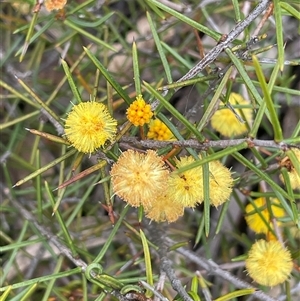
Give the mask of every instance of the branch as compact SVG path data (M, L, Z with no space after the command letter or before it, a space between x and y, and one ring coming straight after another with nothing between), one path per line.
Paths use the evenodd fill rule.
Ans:
M160 265L161 269L165 272L169 279L172 287L175 291L177 291L181 298L185 301L193 301L193 300L187 293L182 284L180 280L176 277L174 269L172 267L172 262L165 256L164 256L160 258Z
M193 301L193 299L189 296L181 282L177 277L173 268L172 267L172 262L167 256L168 251L165 243L166 237L166 231L164 231L162 224L153 223L148 226L149 234L152 242L159 247L157 252L160 260L160 270L166 274L170 282L172 287L184 301Z
M206 56L198 63L188 72L176 82L184 81L192 78L199 74L206 66L214 61L225 48L229 47L230 43L240 34L244 31L244 29L252 23L265 9L269 6L270 2L269 0L262 0L247 17L236 25L231 31L228 35L225 35L225 39L221 40L212 50L208 52Z
M22 217L32 223L41 234L41 235L45 237L55 246L59 249L61 253L74 263L77 267L81 267L83 273L85 272L88 266L87 263L80 258L78 256L74 257L71 251L67 246L63 245L55 235L50 231L44 227L39 224L31 213L21 205L21 203L15 200L11 199L12 204L20 211ZM131 301L136 299L132 298L131 299L131 295L138 296L138 294L130 294L130 293L122 295L118 290L115 289L109 292L109 293L115 296L121 301ZM94 278L98 277L94 271L90 271L90 275ZM149 300L144 298L143 300L147 301Z
M210 273L230 282L231 283L235 285L236 287L241 289L246 288L254 288L256 291L252 293L252 295L260 300L267 301L275 301L277 300L269 296L260 290L246 282L242 280L241 280L230 273L230 272L222 270L213 260L209 259L209 260L195 254L190 251L185 249L181 247L181 248L176 249L176 251L203 268ZM174 244L171 239L167 239L168 244L172 245L173 244Z
M12 199L11 200L11 201L16 209L17 207L20 212L22 217L23 217L27 220L33 223L36 228L37 229L38 229L42 236L46 237L49 241L59 249L61 253L71 260L77 267L81 267L83 272L85 271L87 267L87 263L78 257L74 257L70 249L68 248L60 242L56 236L47 229L39 224L31 213L26 209L18 202Z
M189 147L198 150L206 150L212 147L222 148L223 149L232 146L236 146L241 144L246 141L249 147L262 147L280 149L285 151L293 147L298 148L300 147L299 145L294 145L288 144L283 142L277 143L272 140L263 140L247 138L226 140L211 141L199 142L198 140L192 139L180 141L169 141L147 140L140 140L135 137L122 137L120 140L121 144L127 144L132 145L139 148L158 149L170 146L173 147Z
M248 26L266 9L267 9L271 2L270 0L262 0L247 17L236 25L228 34L223 36L216 46L209 51L202 60L201 60L191 69L183 76L179 80L175 81L178 83L186 80L191 79L198 75L205 67L216 60L219 55L225 48L229 47L231 42L240 34L244 31L244 29ZM159 104L159 100L155 100L151 106L152 110L155 110ZM161 94L164 96L169 92L166 90Z

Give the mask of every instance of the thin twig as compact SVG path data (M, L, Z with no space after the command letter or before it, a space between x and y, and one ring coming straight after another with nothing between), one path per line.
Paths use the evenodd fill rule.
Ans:
M12 204L13 203L14 207L18 209L21 214L21 216L32 223L41 234L42 236L46 237L49 241L51 243L59 249L61 253L72 261L77 267L81 267L83 273L84 272L85 272L87 268L88 264L78 257L79 256L74 257L71 251L67 246L63 245L55 235L50 231L44 227L39 224L35 219L33 215L18 202L15 200L11 199ZM121 301L131 301L136 299L130 298L130 294L127 294L123 295L117 290L113 290L109 292L116 297ZM92 277L96 277L97 276L95 272L91 271L90 273ZM146 301L149 299L145 300Z
M64 133L64 129L62 125L56 120L54 119L52 115L47 112L43 107L41 110L42 115L44 115L48 120L55 128L57 133L59 134L57 135L62 135Z
M230 43L241 33L243 32L245 28L251 24L265 9L269 6L270 2L269 0L262 0L247 17L236 25L232 30L226 37L226 38L221 41L210 51L207 54L201 61L182 77L176 82L184 81L192 78L199 74L206 66L214 61L225 48L229 47Z
M162 295L159 291L156 290L146 282L142 280L140 282L143 286L145 288L151 291L159 300L164 301L168 301L168 299Z
M259 147L271 148L278 149L285 151L291 148L300 148L300 145L293 145L282 142L278 143L272 140L263 140L247 138L236 139L226 140L210 141L200 142L198 140L192 139L180 141L169 141L147 140L140 140L135 137L123 137L120 139L121 145L124 143L140 148L160 149L168 146L177 147L189 147L198 150L205 150L211 147L221 148L223 149L232 146L236 146L241 144L247 142L249 148L254 146Z
M231 42L241 34L247 26L248 26L266 9L267 9L271 2L270 0L262 0L245 19L238 23L236 25L228 34L223 36L222 40L220 40L218 44L209 51L204 58L199 61L196 65L177 81L177 83L193 78L199 74L203 69L211 63L215 61L221 52L226 48L230 46ZM151 105L152 110L155 110L159 104L159 100L155 100ZM162 94L163 96L167 95L168 91L169 90L165 90ZM174 89L177 90L179 89Z
M209 289L208 288L208 287L204 281L203 280L203 284L201 286L201 290L203 294L206 301L212 301L212 297ZM199 279L203 277L202 276L200 272L201 271L196 271L195 273L196 275Z
M78 256L74 257L70 249L68 248L60 242L56 236L47 229L39 224L31 213L26 209L18 202L12 199L11 200L11 201L16 209L17 207L20 212L22 217L23 217L27 220L33 223L36 228L41 234L41 235L45 237L59 249L61 253L71 260L77 267L81 267L83 272L85 271L87 267L87 263L86 263L81 259Z
M185 301L192 301L194 300L190 297L189 296L183 286L180 280L176 277L174 269L172 267L172 262L165 256L159 259L162 261L160 263L161 269L165 272L169 279L173 289L178 292L178 293L182 298Z
M267 301L275 301L277 300L269 296L255 287L244 281L234 276L230 273L227 271L221 269L213 260L204 258L200 256L199 256L192 252L181 247L181 248L176 249L176 253L177 252L184 256L188 259L200 266L210 273L230 282L231 283L235 285L236 287L241 289L246 288L253 288L256 290L251 294L260 300ZM167 240L170 245L174 244L171 239L167 239Z
M166 278L166 274L165 272L161 270L160 273L159 278L157 283L156 288L158 292L162 292L163 290ZM157 301L158 299L158 297L156 297L155 296L154 301Z
M152 224L148 226L149 233L151 238L151 241L156 244L159 248L157 252L160 260L160 270L166 274L170 282L172 287L179 295L184 301L193 301L186 291L181 282L177 277L173 268L172 267L172 262L167 256L167 245L165 244L166 236L166 232L162 228L161 224L152 223Z

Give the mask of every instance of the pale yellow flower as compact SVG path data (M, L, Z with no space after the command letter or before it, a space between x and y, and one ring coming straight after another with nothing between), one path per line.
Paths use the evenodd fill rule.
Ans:
M224 203L224 202L228 201L232 191L233 183L233 179L230 170L226 167L219 161L212 161L208 163L209 165L209 193L210 201L211 205L217 207ZM201 199L205 199L204 198L203 188L201 191L202 192ZM201 181L203 186L202 171L201 173Z
M153 116L153 112L151 111L151 107L148 103L147 105L145 101L142 96L143 95L138 95L135 101L131 104L127 110L127 117L130 122L136 126L142 126L147 123L149 123L152 116Z
M149 150L145 153L141 153L131 150L129 150L122 153L117 162L113 166L110 173L114 192L117 195L133 207L137 207L142 205L146 208L151 207L151 203L159 196L163 193L166 188L169 172L160 156L153 150Z
M147 138L157 140L163 141L164 140L170 140L173 138L173 134L172 133L169 129L163 122L158 119L153 119L155 120L151 120L149 126L149 130L147 134Z
M179 203L186 207L194 207L198 204L202 203L204 199L203 180L203 175L202 166L200 166L186 171L182 173L172 172L169 178L168 185L173 193L174 201ZM232 191L233 183L233 179L229 170L218 161L212 161L208 163L209 165L209 192L211 205L216 207L228 200ZM196 160L191 156L187 157L183 157L175 160L177 168L179 169L194 162Z
M173 193L165 192L151 202L151 207L147 208L145 208L146 217L157 222L162 222L167 221L168 223L175 222L179 217L183 215L184 211L184 206L179 203L175 202L174 202L172 194Z
M295 168L289 159L287 159L288 165L288 174L292 190L293 189L300 189L300 177ZM292 151L294 152L297 158L299 163L297 164L300 164L300 150L295 148ZM281 173L280 176L279 176L282 183L284 183L284 179Z
M67 0L45 0L44 4L46 9L49 11L63 9L67 2Z
M90 101L88 102L83 102L77 105L74 105L65 122L65 133L67 138L76 149L84 153L92 153L98 148L104 145L107 140L113 140L117 130L117 121L111 117L105 105L94 101Z
M261 197L253 201L257 208L257 209L250 203L245 207L246 214L245 218L248 225L250 229L257 233L263 233L267 234L269 232L268 223L272 229L273 225L271 221L271 215L265 198ZM278 199L274 198L270 198L270 204L271 202L270 208L272 212L272 216L275 218L279 218L285 216L285 210L280 207L280 203ZM267 225L258 213L259 211L266 221ZM280 222L277 223L280 225Z
M202 175L202 167L198 167L186 171L182 173L172 172L169 177L168 184L169 188L173 193L174 202L178 203L185 207L195 207L197 203L201 201L202 190L203 188L201 175ZM182 167L190 164L195 161L193 157L189 156L190 157L181 157L179 160L175 158L176 165L178 169Z
M280 242L276 241L266 241L261 239L254 243L251 248L248 254L248 257L245 262L247 270L251 278L255 280L259 284L267 286L274 286L282 283L287 280L293 268L293 264L290 252L282 246Z
M233 137L247 132L248 130L246 124L239 121L234 113L228 108L224 108L219 110L215 112L211 119L211 124L212 128L219 132L223 135L229 137ZM245 100L242 96L236 93L231 93L229 97L229 103L234 106L235 105L249 105L249 102ZM252 109L246 108L240 108L242 109L235 108L236 113L242 118L244 114L247 123L251 125L252 119Z

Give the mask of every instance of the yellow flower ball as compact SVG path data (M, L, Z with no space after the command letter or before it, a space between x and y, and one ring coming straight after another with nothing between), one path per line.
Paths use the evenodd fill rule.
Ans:
M259 211L271 228L273 228L273 225L271 221L271 215L268 208L265 198L261 197L254 200L254 204L256 205L257 209L250 203L245 207L246 214L245 218L248 225L250 229L257 233L263 233L267 234L269 231L268 227L257 211ZM274 198L270 198L271 205L270 208L272 212L272 216L275 218L279 218L285 216L285 211L280 206L279 200ZM280 222L277 223L280 225Z
M204 199L203 182L203 176L202 165L179 174L176 172L171 172L168 183L170 189L173 193L174 201L179 203L186 207L194 207L198 204L202 203ZM209 179L210 195L210 204L216 207L228 200L232 191L233 183L233 179L229 170L218 161L209 162L209 169L210 175ZM191 156L187 157L183 157L175 160L178 168L188 165L194 162L196 160Z
M45 8L49 11L63 9L67 2L67 0L45 0L44 5L45 3Z
M167 221L168 223L175 222L178 218L184 214L184 206L179 203L175 202L174 202L173 198L172 193L166 192L161 195L151 202L151 207L147 208L145 208L146 217L157 222L162 222Z
M151 111L151 107L148 103L147 105L145 101L142 96L143 95L138 95L135 101L131 104L127 110L127 118L130 122L136 126L142 126L147 123L149 123L152 116L153 116L153 112Z
M224 108L219 110L215 112L211 119L211 124L212 128L219 132L223 135L227 137L233 137L247 132L248 130L246 124L240 122L232 111L228 108ZM231 93L229 99L229 103L232 105L249 105L249 102L245 100L242 96L236 93ZM241 109L235 108L236 113L242 118L245 117L247 123L251 125L252 119L252 109L244 108Z
M251 278L255 280L259 284L267 286L274 286L282 283L287 280L293 268L293 264L290 252L282 246L280 242L276 241L266 241L261 239L254 243L251 248L248 254L248 257L245 262L246 268Z
M74 105L65 122L65 133L67 138L76 149L84 153L92 153L98 148L104 145L107 140L113 140L117 130L117 121L111 117L105 105L94 101L84 102L77 105Z
M233 183L233 179L230 170L226 167L219 161L212 161L208 163L209 165L209 187L210 205L217 207L224 203L224 202L228 201L232 191ZM203 189L202 187L201 201L203 201L204 197ZM203 188L203 175L201 171L201 182Z
M300 179L299 175L295 169L294 168L289 172L288 173L289 176L291 187L293 190L297 190L295 189L299 190L300 188ZM282 175L279 175L282 177L280 177L282 182L284 182Z
M153 150L149 150L145 153L141 153L131 150L129 150L122 153L117 162L113 166L110 173L111 175L112 184L114 193L124 200L126 202L132 206L135 207L142 205L146 208L151 207L152 200L154 200L164 192L167 182L169 172L160 156Z
M153 119L155 120L151 120L149 126L149 130L147 134L147 138L152 139L163 141L164 140L170 140L173 138L173 134L172 133L169 129L163 122L158 119Z
M295 168L289 160L289 165L290 163L288 174L291 186L291 187L293 190L298 189L300 189L300 177ZM300 165L300 150L298 149L293 149L292 151L294 152L298 160L298 161ZM284 179L281 173L280 176L279 176L282 183L284 183Z
M203 188L201 177L202 171L201 167L197 167L199 168L194 168L179 174L175 172L171 173L169 178L168 183L169 188L173 193L174 202L178 203L186 207L195 207L198 202L200 202ZM178 168L188 165L194 162L196 160L190 156L188 157L182 157L178 160L177 158L175 161Z

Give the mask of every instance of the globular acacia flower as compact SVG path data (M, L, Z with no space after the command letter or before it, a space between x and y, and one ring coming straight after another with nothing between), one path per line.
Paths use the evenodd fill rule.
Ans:
M107 140L113 140L117 129L117 121L111 117L105 105L94 101L90 101L88 102L83 102L77 105L74 105L65 122L65 133L67 138L76 149L84 153L92 153L98 148L104 145Z
M149 130L147 134L147 138L152 139L163 141L164 140L170 140L173 138L173 134L172 133L169 129L163 122L158 119L153 119L155 120L151 120L149 126Z
M117 195L132 206L135 207L142 205L146 208L151 207L151 202L154 200L164 192L169 173L161 157L153 150L149 150L145 153L141 153L131 150L129 150L122 153L117 162L113 166L110 173L114 192Z
M253 201L257 209L255 209L254 205L250 203L245 207L246 214L245 218L248 225L250 229L257 233L263 233L267 234L269 232L269 228L264 221L257 211L259 211L271 228L273 228L273 224L271 222L271 216L277 218L284 217L285 213L284 209L280 207L280 203L278 199L274 198L270 198L271 207L267 207L266 198L260 197ZM272 211L272 215L271 215L268 208ZM278 226L280 223L278 221Z
M67 2L67 0L45 0L44 5L45 3L45 8L49 11L63 9Z
M246 268L250 276L258 283L262 285L269 286L274 286L282 283L287 280L292 270L293 266L291 255L289 251L281 245L281 243L277 241L266 241L261 239L254 243L251 248L248 254L248 257L245 262Z
M149 123L152 116L153 116L153 112L151 110L151 106L145 102L145 101L142 96L143 95L138 95L135 101L131 104L127 110L127 117L130 122L136 126L142 126L146 123Z
M300 177L295 168L290 161L289 171L288 169L288 174L292 190L293 189L300 189ZM300 165L300 150L298 149L293 149L293 151L295 154L298 160L298 161ZM280 175L280 179L284 184L284 179L281 173Z
M228 200L231 194L233 185L233 179L230 170L226 167L219 161L212 161L208 163L209 165L209 191L210 201L211 205L217 207L219 206ZM202 190L201 199L204 200L203 188ZM201 181L203 186L202 171L201 173Z
M168 184L169 188L173 193L174 202L178 203L186 207L195 207L197 203L201 201L201 196L203 193L202 191L203 187L202 182L202 167L198 167L186 171L182 173L172 172L169 177ZM181 157L179 160L175 158L176 166L179 168L191 164L196 160L190 156L188 157Z
M289 172L288 173L290 181L291 187L293 190L300 189L300 177L296 170L294 168ZM281 181L284 182L282 175L280 175Z
M197 203L202 203L204 199L203 180L203 175L202 166L194 168L179 174L176 172L171 172L169 179L168 184L173 193L174 201L178 202L187 207L195 207ZM208 163L209 165L209 172L210 204L216 207L228 200L232 191L233 183L233 179L229 170L218 161L212 161ZM178 168L191 164L196 160L190 156L188 157L184 157L175 160Z
M170 191L166 191L166 192L162 194L151 202L151 207L145 209L146 217L157 222L162 222L167 221L168 223L175 222L179 217L183 215L184 211L184 207L181 203L174 202L172 194Z
M223 135L229 137L240 135L247 132L247 127L245 123L241 123L230 109L226 108L219 110L215 112L211 119L211 124L212 128L219 132ZM231 93L229 97L229 103L232 105L249 105L248 101L247 101L240 95L236 93ZM241 109L235 108L235 110L242 118L245 117L247 123L251 125L252 119L252 110L247 108L243 108Z

